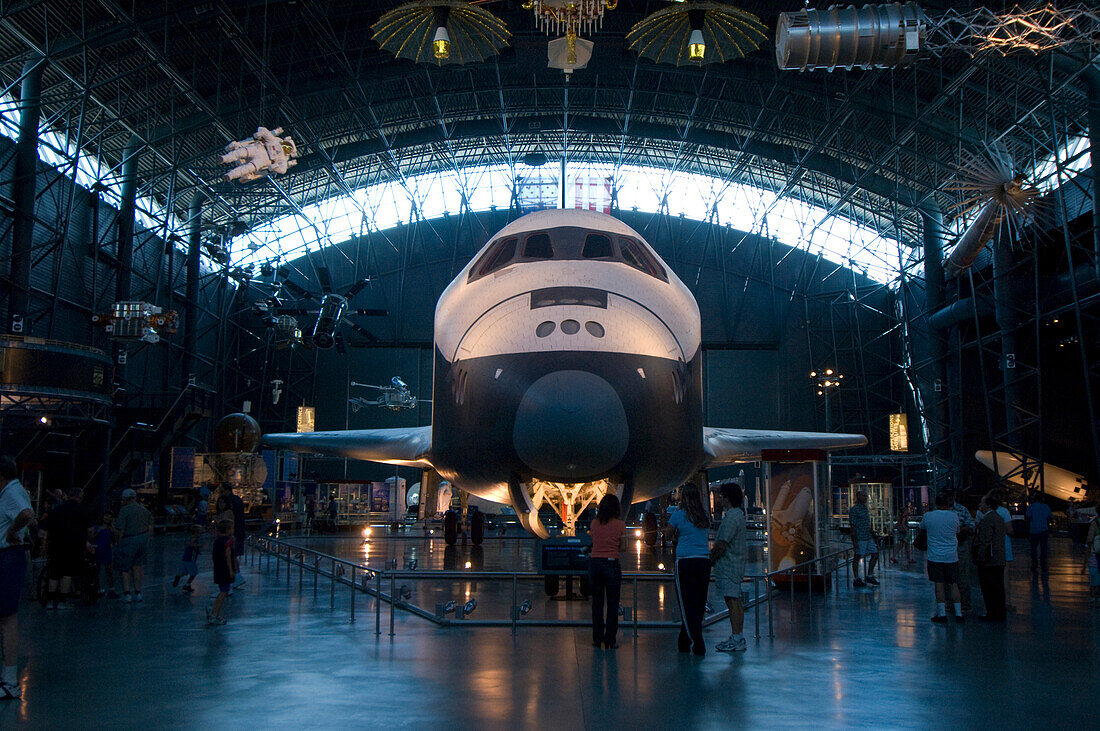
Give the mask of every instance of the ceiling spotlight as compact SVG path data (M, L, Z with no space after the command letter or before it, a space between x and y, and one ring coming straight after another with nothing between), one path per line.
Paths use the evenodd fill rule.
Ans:
M450 58L450 37L445 26L440 24L436 29L433 41L433 52L436 59L442 60Z
M703 36L702 31L698 29L693 29L690 35L689 42L689 59L694 62L701 63L704 59L706 48Z

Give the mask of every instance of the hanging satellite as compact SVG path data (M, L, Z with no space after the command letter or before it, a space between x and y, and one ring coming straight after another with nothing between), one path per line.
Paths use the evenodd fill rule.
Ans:
M548 44L548 67L562 70L568 77L573 71L585 68L591 58L594 42L572 36L551 40Z
M521 6L533 12L540 27L547 34L560 34L564 32L564 37L548 42L548 67L562 69L567 75L586 66L592 55L593 42L580 38L580 33L591 33L602 27L603 16L607 10L614 10L617 6L617 0L529 0Z
M1004 225L1010 242L1018 236L1023 225L1033 218L1034 209L1033 204L1040 192L1037 188L1026 185L1023 175L1015 172L1012 155L1000 145L987 145L982 153L970 155L960 168L958 182L946 188L962 193L963 199L957 206L960 219L976 213L974 219L959 237L946 262L945 273L950 277L956 277L969 268L985 246Z
M461 64L482 61L499 53L500 49L508 45L511 34L504 22L485 9L461 0L431 0L427 2L409 2L383 15L372 27L374 40L382 48L399 58L406 58L418 63Z
M641 56L659 63L667 63L679 66L718 63L738 59L755 50L767 39L766 28L757 16L744 10L721 3L701 0L694 2L679 2L655 12L633 26L626 36L630 47Z

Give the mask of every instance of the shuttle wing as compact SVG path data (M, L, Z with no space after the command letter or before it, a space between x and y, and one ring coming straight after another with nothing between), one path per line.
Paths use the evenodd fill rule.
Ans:
M432 467L429 456L431 444L431 426L302 433L278 433L263 435L262 442L264 446L404 466Z
M867 442L866 436L855 434L718 428L705 427L703 436L705 459L704 468L711 468L738 462L760 460L761 450L780 449L813 449L828 450L864 446Z

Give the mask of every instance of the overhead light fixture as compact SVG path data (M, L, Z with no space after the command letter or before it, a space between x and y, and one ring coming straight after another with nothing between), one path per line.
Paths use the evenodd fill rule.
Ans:
M689 59L694 62L701 63L704 59L706 48L702 32L700 29L693 29L690 35L689 42Z
M450 37L446 28L444 25L439 25L436 29L433 41L433 52L436 59L442 60L450 58Z

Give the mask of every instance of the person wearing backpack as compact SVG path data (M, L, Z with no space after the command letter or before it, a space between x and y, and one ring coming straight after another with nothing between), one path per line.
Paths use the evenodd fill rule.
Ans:
M1006 618L1004 580L1005 553L1004 548L1005 524L996 511L1000 501L991 494L983 498L981 506L983 516L977 527L973 543L974 561L978 568L979 581L987 612L978 619L987 622L1004 622Z

